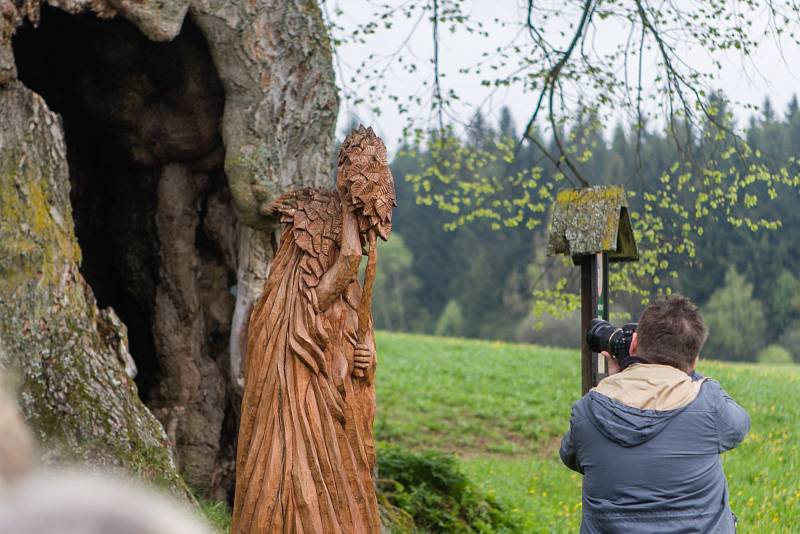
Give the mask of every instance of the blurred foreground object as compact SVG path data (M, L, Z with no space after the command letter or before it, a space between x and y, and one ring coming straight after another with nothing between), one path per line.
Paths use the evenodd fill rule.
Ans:
M211 534L209 530L185 507L139 483L94 472L65 471L36 469L36 445L11 395L6 378L0 372L0 534Z
M0 494L0 533L9 534L211 534L210 530L206 527L185 508L145 487L126 480L95 474L57 471L53 472L42 472L22 480L7 491Z
M30 470L35 464L35 443L10 393L7 377L0 373L0 491Z

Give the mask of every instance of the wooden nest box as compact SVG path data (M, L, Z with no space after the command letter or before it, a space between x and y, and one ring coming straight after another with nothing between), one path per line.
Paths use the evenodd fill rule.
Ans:
M639 260L628 209L628 203L623 187L619 185L579 188L564 189L559 191L552 209L549 228L548 256L562 254L571 256L576 265L582 263L582 256L605 253L611 262Z

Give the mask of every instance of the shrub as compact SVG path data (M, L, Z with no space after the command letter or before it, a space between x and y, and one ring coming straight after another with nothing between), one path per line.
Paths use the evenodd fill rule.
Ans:
M752 297L753 285L731 268L725 276L725 285L714 292L703 309L704 318L709 330L709 338L703 354L711 358L726 360L754 361L759 345L765 334L766 325L762 303Z
M463 335L464 325L464 319L461 307L458 302L454 300L450 300L443 310L437 322L435 330L435 335L440 336L448 336L455 337Z
M378 452L378 464L380 499L405 512L412 517L416 531L435 533L471 534L486 533L511 533L522 532L517 517L511 514L490 496L482 493L462 472L453 456L433 451L415 453L394 445L380 444Z
M793 364L793 359L788 350L781 346L776 344L772 344L759 351L757 358L758 362L764 364Z
M783 332L798 315L798 304L800 304L800 281L790 272L784 269L774 282L769 304L770 312L769 314L772 333L777 332Z
M794 321L785 328L778 341L780 345L788 350L793 357L794 361L800 363L800 321Z

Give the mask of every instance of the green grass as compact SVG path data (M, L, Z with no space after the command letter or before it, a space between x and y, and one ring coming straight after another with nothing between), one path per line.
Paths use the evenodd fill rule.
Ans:
M580 497L581 477L562 466L556 451L561 434L567 429L570 406L579 396L579 355L576 351L500 343L463 340L381 332L378 336L379 355L377 437L415 449L433 448L457 453L469 477L522 517L526 532L577 532L580 520ZM725 389L750 412L753 427L749 436L739 448L723 456L734 510L740 519L739 533L800 533L800 367L753 365L702 362L698 371L720 381Z
M498 343L391 333L379 333L378 411L375 426L378 438L413 447L446 448L466 455L491 453L506 454L533 453L563 432L563 410L579 397L578 372L579 359L574 351Z
M223 534L230 532L231 526L231 519L230 510L226 502L211 502L200 499L199 503L201 511L203 515L214 531Z

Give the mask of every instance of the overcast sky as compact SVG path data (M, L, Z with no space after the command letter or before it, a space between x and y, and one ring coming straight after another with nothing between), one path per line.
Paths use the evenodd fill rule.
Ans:
M490 51L509 42L516 30L513 26L504 28L491 21L496 17L509 21L521 21L523 16L518 0L477 0L473 2L475 18L484 21L490 37L477 37L464 32L450 33L443 29L440 56L446 76L443 80L443 89L455 88L464 103L456 113L457 118L468 119L479 106L488 114L496 116L502 106L509 106L519 128L526 122L534 104L534 96L515 89L499 91L492 95L488 89L480 85L481 76L457 74L460 67L473 65L484 51ZM734 54L720 57L723 66L715 85L733 100L759 105L768 94L776 110L781 113L800 85L800 69L797 65L800 51L796 45L786 42L780 45L767 37L757 51L751 64L743 64L741 57ZM379 58L390 55L411 34L404 60L417 63L418 73L410 75L397 68L388 68L384 74L391 91L402 97L409 94L427 94L421 82L432 79L430 60L432 51L431 28L426 18L415 25L416 19L395 17L392 30L381 29L364 44L350 43L338 48L337 81L351 88L358 88L349 81L358 65L372 54ZM367 105L354 106L344 100L341 107L338 134L342 133L352 115L375 127L389 145L394 146L405 122L391 102L385 102L381 116L374 116ZM341 25L351 27L370 19L374 9L368 0L327 0L326 9L332 14L337 6L344 14L334 19ZM610 47L626 36L622 32L607 31L598 33L595 38L598 48ZM704 54L689 50L686 55L698 66L708 69L712 62ZM763 20L755 21L754 28L764 28L768 22L765 15ZM742 110L738 116L741 124L751 112ZM365 96L366 88L361 88L358 95ZM385 0L394 5L397 0ZM423 116L429 111L421 110Z

